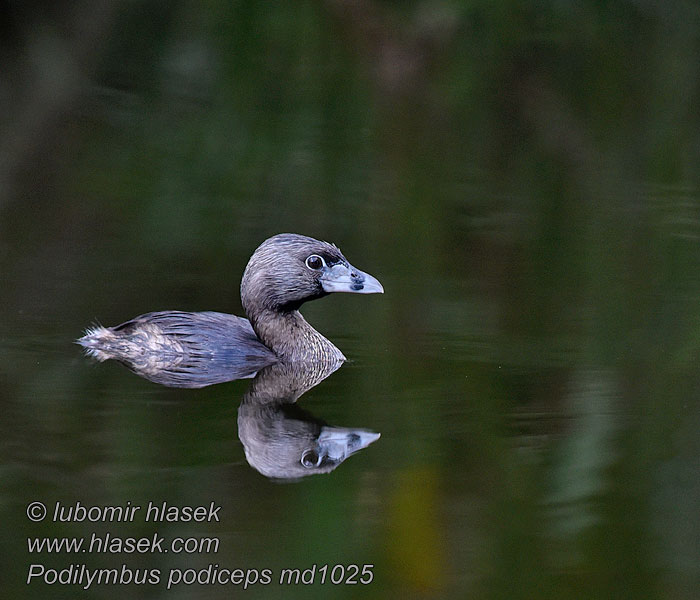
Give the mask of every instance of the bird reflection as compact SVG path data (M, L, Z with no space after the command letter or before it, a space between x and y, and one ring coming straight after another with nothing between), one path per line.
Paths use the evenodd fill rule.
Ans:
M148 365L125 362L135 373L149 380L166 386L185 388L202 387L235 379L252 378L238 411L238 432L249 465L269 478L290 480L332 471L348 457L377 440L381 435L368 430L331 426L300 407L296 402L300 396L318 384L342 366L344 360L277 362L257 370L254 361L248 364L249 371L233 368L226 370L225 362L184 355L178 356L176 368L170 348L161 353L150 351Z
M308 363L274 364L259 372L248 389L238 411L238 430L248 463L263 475L277 479L295 479L314 474L327 473L333 470L348 457L377 440L381 434L369 430L331 426L299 407L296 401L301 395L322 381L341 366L342 361Z

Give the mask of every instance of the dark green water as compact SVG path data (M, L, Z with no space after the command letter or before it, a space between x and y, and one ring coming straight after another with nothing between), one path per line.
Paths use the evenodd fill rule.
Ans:
M2 26L0 153L0 417L3 590L12 598L539 598L693 599L700 588L700 72L700 13L692 3L300 2L281 7L215 0L204 3L176 2L90 3L75 11L13 8ZM353 264L380 278L384 296L335 295L304 307L304 316L342 350L350 361L298 400L301 408L330 424L379 431L382 437L331 472L288 483L272 482L249 466L238 433L238 408L250 382L238 381L195 390L170 389L145 381L115 363L94 364L71 342L96 321L110 326L152 309L214 310L241 314L238 286L244 265L260 241L285 230L336 242ZM94 533L125 537L218 538L217 553L28 553L27 537L87 537ZM32 563L51 569L149 569L161 572L159 583L76 585L27 580ZM169 570L209 568L270 570L270 584L182 584L166 590ZM132 523L53 522L55 503L67 506L142 506ZM218 522L144 522L149 501L178 506L219 505ZM279 583L282 569L315 566L315 585ZM334 566L336 581L371 564L372 583L333 584ZM37 524L26 518L28 504L44 502L52 514Z

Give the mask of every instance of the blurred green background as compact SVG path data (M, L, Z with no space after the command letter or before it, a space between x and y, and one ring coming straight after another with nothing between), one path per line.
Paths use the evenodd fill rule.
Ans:
M162 586L102 586L93 589L25 582L29 563L167 568L177 563L166 556L29 556L27 535L89 536L94 524L29 523L24 508L33 500L105 505L165 500L172 504L220 503L222 524L161 526L160 533L220 536L219 554L187 556L184 565L272 568L374 563L372 585L248 588L248 597L403 598L696 598L700 579L700 14L697 2L439 1L332 0L312 2L173 1L5 2L0 3L0 404L3 589L14 598L231 597L233 586L195 586L166 592ZM92 365L71 342L95 319L108 326L153 309L241 311L238 288L249 255L264 238L286 230L335 241L352 263L378 277L387 291L382 297L333 297L304 308L305 316L352 360L299 402L332 424L374 428L383 438L329 475L290 485L273 484L248 467L236 434L236 409L247 382L234 382L196 391L162 389L112 364ZM115 535L147 535L144 523L107 528Z

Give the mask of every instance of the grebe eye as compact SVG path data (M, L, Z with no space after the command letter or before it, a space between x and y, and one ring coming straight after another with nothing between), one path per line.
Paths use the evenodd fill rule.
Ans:
M320 256L316 255L311 255L306 259L305 263L308 268L312 270L319 270L325 265L325 261Z
M301 458L301 464L306 468L312 468L317 467L321 464L322 458L315 450L309 449L304 452Z

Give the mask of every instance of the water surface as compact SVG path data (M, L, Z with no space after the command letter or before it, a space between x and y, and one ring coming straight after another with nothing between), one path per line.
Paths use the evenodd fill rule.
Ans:
M220 568L270 570L272 582L252 584L247 597L583 598L693 599L700 584L700 377L700 226L697 13L625 4L533 7L445 4L344 11L339 3L302 3L298 10L217 3L141 4L82 15L93 37L64 37L60 29L12 22L19 33L3 44L13 68L3 126L0 210L0 375L4 589L13 597L72 598L162 597L221 598L242 592L242 584L96 585L81 593L78 586L25 581L31 564L160 570ZM280 484L250 467L238 432L238 412L250 381L234 381L196 390L171 389L143 380L117 364L94 364L72 342L94 321L111 326L151 309L212 310L241 314L238 286L244 265L262 239L286 230L336 242L353 264L380 278L384 296L334 295L304 307L304 316L342 350L349 361L298 399L299 408L332 425L381 432L381 437L330 472ZM219 522L31 523L25 511L33 501L71 506L221 505ZM27 553L27 536L92 536L214 537L221 541L216 553ZM372 564L370 584L279 584L281 570ZM47 78L59 64L85 77ZM52 17L75 29L71 15ZM31 69L23 58L34 47Z

